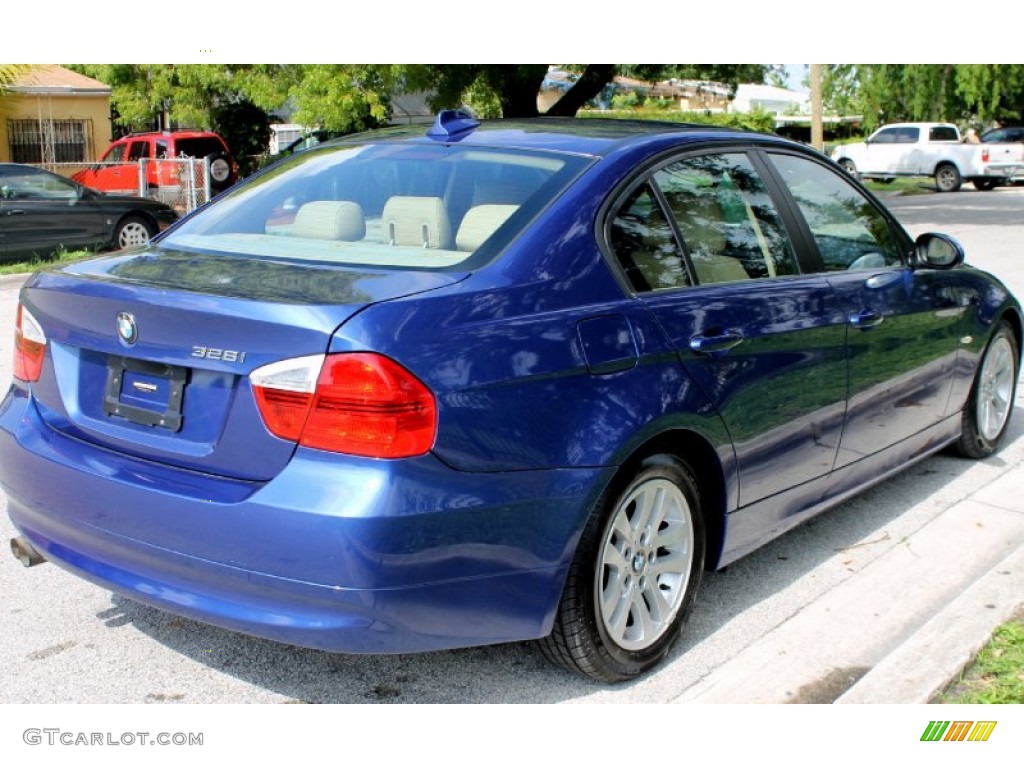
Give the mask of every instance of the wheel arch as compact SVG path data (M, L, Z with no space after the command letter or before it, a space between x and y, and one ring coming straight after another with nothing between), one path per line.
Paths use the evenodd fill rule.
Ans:
M123 213L117 220L111 231L112 237L116 233L118 229L125 220L131 218L137 218L141 219L151 227L155 233L159 233L159 225L154 216L147 211L140 209L133 209Z
M955 169L962 179L967 179L967 177L959 162L955 158L949 157L941 157L935 161L935 162L930 175L934 177L941 167L947 165L951 166Z
M1024 340L1024 321L1019 312L1012 308L1007 308L997 319L995 326L997 328L1000 321L1005 320L1010 326L1016 341L1019 354L1024 358L1024 349L1022 349L1022 340ZM1018 363L1022 362L1018 359Z
M684 463L692 470L698 485L704 516L706 546L705 570L714 570L719 562L723 548L728 495L726 487L726 472L719 454L711 443L700 433L684 428L675 428L658 433L634 448L622 461L602 494L602 499L618 493L639 470L645 461L657 455L666 455Z

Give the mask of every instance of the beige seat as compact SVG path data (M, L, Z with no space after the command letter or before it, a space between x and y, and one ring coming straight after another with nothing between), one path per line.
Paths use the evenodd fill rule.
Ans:
M301 206L292 225L291 234L297 237L328 240L355 241L363 239L366 231L365 220L361 207L356 203L348 201L314 201Z
M506 205L488 204L474 206L468 210L463 219L456 236L456 248L461 251L474 251L486 240L518 209L518 205Z
M381 237L384 243L392 245L412 245L434 249L445 249L450 248L452 237L451 224L442 199L438 197L393 196L386 202L382 214L382 227Z
M738 260L726 254L727 244L723 211L718 202L705 190L705 194L686 196L685 203L682 195L673 201L673 208L700 284L717 283L751 279L749 275Z

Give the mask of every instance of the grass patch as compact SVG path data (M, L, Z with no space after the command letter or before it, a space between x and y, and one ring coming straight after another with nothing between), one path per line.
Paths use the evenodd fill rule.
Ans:
M990 641L961 675L960 679L935 699L933 703L978 704L1024 704L1024 612L1012 620L998 628Z
M872 192L886 194L915 195L937 193L934 183L931 179L911 178L897 178L888 183L870 180L863 181L864 185Z
M76 251L62 251L49 258L35 258L28 261L5 263L0 263L0 275L8 275L34 272L56 264L70 263L94 256L94 252L87 250L78 250Z

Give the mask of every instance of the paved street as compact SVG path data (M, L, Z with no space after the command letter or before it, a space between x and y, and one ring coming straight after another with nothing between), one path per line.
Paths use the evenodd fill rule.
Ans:
M690 627L665 666L629 686L609 687L574 678L549 666L529 644L393 657L354 657L293 648L197 624L125 600L49 565L26 570L7 554L6 542L13 534L0 493L0 596L5 625L0 641L0 703L124 702L240 703L257 702L733 702L832 701L856 680L872 681L869 672L974 585L963 615L974 616L979 599L993 618L1013 608L998 579L984 582L987 573L999 573L1024 541L1024 402L1020 390L1006 447L997 456L978 464L940 454L792 532L720 573L707 574ZM1024 297L1024 188L885 198L913 235L930 229L948 232L964 242L970 263L998 274ZM0 277L0 391L6 390L10 375L11 339L18 281ZM901 701L898 691L883 687L867 699Z

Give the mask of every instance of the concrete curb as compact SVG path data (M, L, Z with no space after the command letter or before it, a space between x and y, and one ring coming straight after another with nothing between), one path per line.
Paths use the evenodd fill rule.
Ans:
M21 273L23 274L4 275L0 275L0 287L6 287L15 285L26 281L30 277L30 273Z
M988 641L996 628L1012 618L1024 605L1024 545L1021 545L951 602L835 701L836 704L911 703L926 704L956 678Z

